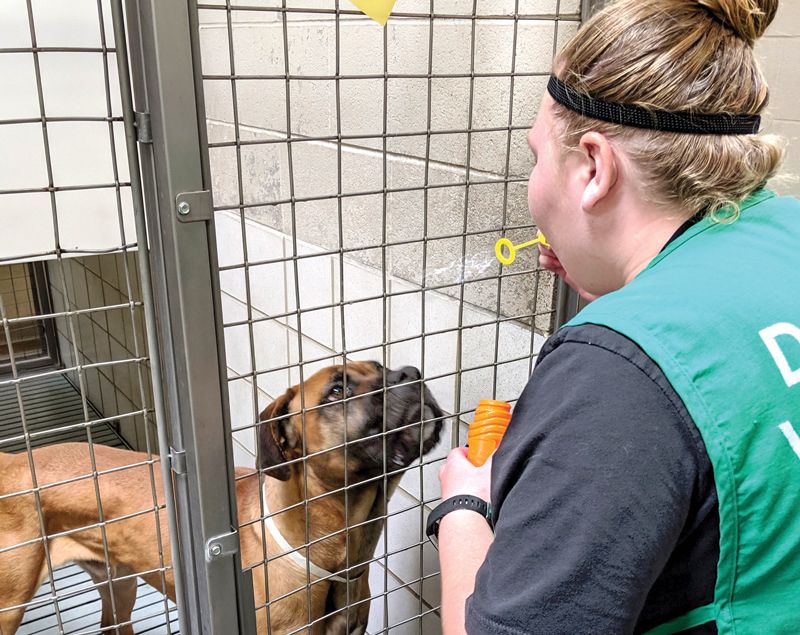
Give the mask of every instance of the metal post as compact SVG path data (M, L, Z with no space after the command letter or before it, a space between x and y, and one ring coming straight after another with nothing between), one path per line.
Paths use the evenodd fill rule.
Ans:
M594 13L604 8L607 3L607 0L581 0L581 16L583 22Z
M138 261L153 392L153 401L156 424L171 555L172 567L180 633L190 633L187 617L180 549L174 491L171 485L172 481L169 438L164 400L164 388L150 269L150 258L141 181L129 63L122 0L114 0L111 5L113 20L116 55L125 133L138 247Z
M556 295L557 301L555 319L555 327L558 328L562 326L578 313L587 303L584 299L580 297L576 291L559 278L557 282L557 288Z
M563 281L559 278L556 296L557 302L555 320L555 327L558 328L567 322L579 312L588 303ZM581 21L583 22L590 18L594 13L602 9L606 3L606 0L581 0Z
M253 632L254 615L251 585L241 571L229 415L225 404L224 349L220 331L221 315L214 291L219 286L207 165L201 86L196 81L197 38L196 5L192 1L126 0L136 105L140 123L149 122L148 132L140 125L142 176L145 187L154 293L159 319L159 341L163 356L164 389L171 430L172 478L175 490L184 580L183 600L190 633L228 634Z

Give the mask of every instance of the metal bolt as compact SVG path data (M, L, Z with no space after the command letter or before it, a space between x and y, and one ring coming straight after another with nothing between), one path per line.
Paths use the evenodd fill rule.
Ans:
M218 543L212 543L209 547L209 555L214 558L219 557L223 551L222 546Z
M187 215L191 212L191 207L189 203L185 201L181 201L183 202L180 202L177 209L179 214L183 215Z

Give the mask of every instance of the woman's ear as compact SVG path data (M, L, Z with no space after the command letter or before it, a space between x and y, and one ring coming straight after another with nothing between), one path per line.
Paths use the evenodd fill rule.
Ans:
M591 212L601 201L607 197L617 182L619 175L619 158L614 148L604 134L597 132L588 132L581 137L579 147L586 163L586 182L581 200L583 209Z

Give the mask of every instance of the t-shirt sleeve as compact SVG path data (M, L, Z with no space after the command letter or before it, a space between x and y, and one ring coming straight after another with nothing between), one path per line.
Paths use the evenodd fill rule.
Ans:
M507 434L493 460L492 495L495 511L495 539L477 576L475 588L466 605L466 624L469 634L543 633L548 635L588 633L632 633L649 591L677 543L689 512L699 476L697 440L687 428L685 409L654 378L653 369L661 373L633 343L614 332L618 346L606 346L590 339L566 339L542 357L516 407ZM638 351L640 357L625 355L629 350Z

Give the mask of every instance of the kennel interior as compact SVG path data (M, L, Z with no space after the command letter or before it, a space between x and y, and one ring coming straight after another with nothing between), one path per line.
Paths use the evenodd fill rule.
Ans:
M344 2L308 0L245 5L201 3L176 38L195 43L194 67L184 72L200 79L196 107L206 124L197 149L213 199L210 259L224 335L225 396L230 408L229 449L234 465L254 468L259 411L287 388L327 364L372 359L388 368L414 365L448 416L440 445L403 471L399 488L383 510L384 529L368 571L372 592L368 632L438 632L439 594L436 554L423 536L425 516L438 499L436 469L449 448L463 439L464 427L479 398L515 399L524 385L539 347L559 317L554 280L536 269L534 253L523 253L514 266L502 271L493 258L493 243L503 235L520 242L534 233L525 202L529 155L524 139L556 48L578 28L578 2L399 2L385 30ZM155 479L159 445L151 378L153 370L146 334L140 256L145 251L135 223L138 178L131 179L125 125L125 76L120 80L111 1L60 3L21 0L3 4L0 62L4 96L0 117L4 166L0 188L4 222L0 275L4 332L2 389L2 451L29 453L37 446L74 440L145 451ZM20 633L87 632L97 629L99 602L95 585L75 567L53 570L25 612ZM157 590L142 584L132 620L136 632L178 632L176 608ZM128 2L129 23L145 31L137 22L159 11ZM134 92L145 92L147 71L134 70ZM153 142L140 125L137 146ZM54 485L35 483L26 496Z
M493 243L503 235L521 242L535 232L524 205L529 157L524 138L555 49L578 26L578 2L399 2L385 30L344 2L310 1L253 5L201 4L184 37L200 44L194 71L201 80L198 103L208 123L197 152L207 156L217 256L209 261L218 279L230 420L229 443L234 465L254 468L258 411L289 387L328 363L373 359L390 368L414 364L448 416L440 446L404 470L401 484L384 511L385 527L368 569L372 590L368 632L438 632L439 591L436 555L423 536L424 518L438 498L436 470L481 398L515 399L524 385L538 349L556 319L555 287L528 252L504 272L493 259ZM23 0L4 3L0 23L0 146L3 157L0 191L4 228L0 241L3 327L0 450L26 453L43 444L84 441L144 451L156 475L159 449L142 287L135 217L138 180L131 178L111 2L89 0L69 4ZM19 633L98 632L100 602L95 585L76 567L53 570L26 610ZM178 632L177 609L159 591L141 583L132 622L136 632ZM127 4L129 16L139 15L138 3Z
M235 536L234 465L255 471L259 411L290 387L328 364L375 359L389 369L413 364L447 415L441 444L400 472L400 485L381 513L385 528L368 564L371 591L368 633L439 632L439 580L435 553L424 537L425 518L439 498L437 469L449 448L461 442L479 398L516 399L527 380L542 342L574 307L528 250L503 270L494 259L493 244L502 236L521 243L534 235L525 200L531 159L525 141L555 53L594 3L566 0L399 0L385 29L342 0L253 0L243 4L104 0L7 0L0 5L0 347L0 451L27 454L41 445L77 441L141 450L152 481L168 465L175 487L174 501L153 500L150 515L164 509L173 520L174 567L184 580L177 607L159 590L141 583L131 625L142 633L227 632L234 618L247 633L254 610L269 611L276 599L254 606L235 555L210 563L201 555L219 536ZM0 614L26 608L20 633L100 633L98 587L76 567L53 569L48 562L47 579L27 606L0 606ZM37 495L58 484L36 483L26 491L0 494L0 500ZM774 126L796 126L779 93ZM114 37L128 27L131 81L125 44ZM104 475L95 471L82 478L101 483ZM0 543L0 556L20 546ZM180 218L179 201L193 210ZM310 573L301 594L315 585Z
M144 451L154 464L158 458L137 254L137 247L110 2L63 3L12 1L0 5L0 262L0 316L4 330L0 342L0 452L29 454L40 446L78 441ZM99 625L100 601L94 583L74 565L54 569L48 553L46 581L27 605L19 634L95 632ZM176 609L161 593L142 583L132 619L137 633L177 633ZM38 481L31 489L1 493L6 503L37 495L58 484ZM0 554L20 548L0 538ZM102 475L88 473L82 480L102 480ZM8 616L16 607L4 605L0 611ZM43 543L47 548L58 536L53 533Z
M0 127L2 231L0 246L3 327L0 450L29 454L40 445L76 441L140 450L154 480L166 456L174 473L174 456L188 451L196 483L219 477L231 481L231 465L254 469L259 413L271 400L324 365L373 359L390 368L413 364L448 416L439 446L402 471L401 484L383 510L384 528L369 567L371 593L368 632L438 632L439 584L435 553L423 535L425 517L439 497L435 471L449 448L461 440L470 414L480 398L515 399L529 376L537 351L563 310L551 277L536 269L534 252L522 253L514 266L501 271L493 256L493 243L502 235L520 243L535 233L526 208L526 182L531 160L524 140L555 51L577 28L581 11L577 1L399 2L387 27L382 29L345 2L320 0L184 5L177 21L159 3L95 1L69 3L17 0L4 3L0 23ZM156 421L163 405L152 374L163 367L168 384L177 362L150 363L159 356L178 355L161 331L158 352L147 348L147 307L158 313L162 332L171 330L170 277L170 233L157 194L171 156L155 120L158 104L176 99L165 79L150 70L165 41L192 56L183 73L197 113L196 147L180 150L196 155L200 190L214 196L204 228L211 281L205 293L225 367L218 400L225 453L221 462L209 463L198 448L214 441L188 430L199 424ZM48 558L47 579L26 608L19 633L99 632L98 587L76 567L53 569ZM131 622L136 632L178 632L178 609L158 590L142 583ZM220 571L197 565L195 542L177 562L186 579L206 575L209 589L227 585ZM127 9L136 106L130 100L125 43L115 41L114 25ZM209 511L190 496L177 496L177 525L190 525ZM2 496L37 496L58 484L35 482L30 489ZM137 215L143 219L142 198L149 204L150 254ZM167 411L181 412L182 404L166 390ZM141 274L143 258L154 265L152 282ZM181 626L192 633L197 617L184 617ZM133 108L154 118L151 132ZM108 525L98 492L99 527ZM104 475L96 470L81 477L101 483ZM188 581L181 601L199 590ZM170 131L179 126L166 115L161 124ZM175 233L174 243L188 243L188 236ZM166 505L154 498L150 514ZM139 190L139 154L145 190ZM171 568L161 560L161 579ZM58 535L46 535L44 550ZM21 606L0 607L7 614Z
M504 235L519 243L536 234L525 204L530 157L525 138L558 46L576 31L580 14L578 2L399 2L385 30L365 18L347 4L321 1L234 6L210 3L199 5L199 30L234 449L237 465L254 466L258 412L287 388L321 367L346 360L377 360L387 367L415 366L447 414L442 443L404 471L398 489L387 504L385 529L369 569L372 602L367 632L440 632L437 554L424 536L425 518L439 500L437 469L452 444L464 441L465 425L480 398L515 400L527 381L535 356L557 317L556 289L550 276L536 269L535 252L522 253L514 266L501 270L493 255L495 241Z

